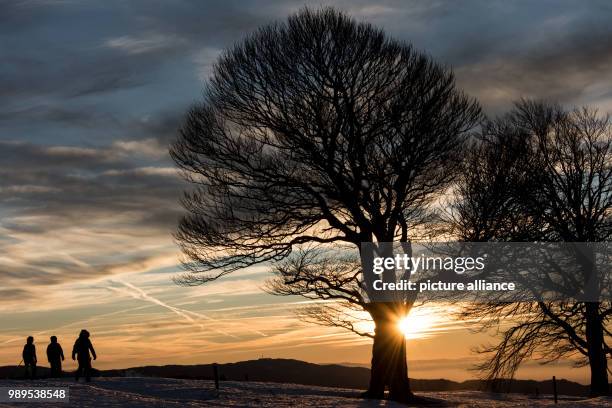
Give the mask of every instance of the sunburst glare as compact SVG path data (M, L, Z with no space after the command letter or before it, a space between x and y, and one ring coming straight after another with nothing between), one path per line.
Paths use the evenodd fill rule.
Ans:
M421 339L430 337L437 332L441 332L450 329L452 322L449 321L448 312L444 313L444 310L437 307L430 307L426 308L416 308L410 312L407 316L398 321L398 328L406 339Z

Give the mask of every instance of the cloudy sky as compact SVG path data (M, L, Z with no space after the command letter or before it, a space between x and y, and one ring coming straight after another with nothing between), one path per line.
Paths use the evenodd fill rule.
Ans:
M292 357L318 362L368 362L370 343L333 330L309 326L295 319L293 312L299 299L270 297L260 289L267 276L265 268L246 270L205 287L185 289L174 286L169 279L178 271L179 254L171 236L181 211L178 201L183 186L168 157L167 148L187 108L201 97L201 89L219 52L259 26L284 17L309 3L289 1L129 1L14 0L0 2L0 274L0 365L17 363L24 336L34 334L42 346L50 334L57 334L67 349L80 328L89 327L101 357L98 367L120 367L148 363L231 361L261 357ZM604 112L612 111L612 13L609 1L474 1L433 1L319 1L310 5L332 5L386 29L389 34L409 42L455 70L460 87L479 99L490 116L504 111L513 100L522 97L548 98L569 105L591 104ZM411 376L440 376L442 366L447 377L461 378L469 374L447 371L453 358L464 360L479 337L468 333L462 325L431 315L427 324L417 324L409 345L409 357L420 362ZM524 375L547 377L549 373L535 368Z

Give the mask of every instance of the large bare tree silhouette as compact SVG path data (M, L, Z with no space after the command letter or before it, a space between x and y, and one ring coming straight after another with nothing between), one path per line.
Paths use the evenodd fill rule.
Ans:
M375 323L371 381L367 397L382 397L388 385L391 399L408 402L412 397L408 381L405 342L396 322L409 311L409 302L366 303L354 284L361 271L351 263L336 259L328 262L306 250L295 255L297 249L310 245L349 244L357 254L363 242L408 241L419 226L428 222L426 206L440 195L456 175L467 132L481 119L479 105L456 89L453 74L404 43L388 38L382 31L366 23L359 23L332 9L313 11L305 9L283 22L266 26L222 54L206 87L204 101L189 112L170 153L194 188L182 200L188 212L179 225L177 238L186 257L185 266L189 271L178 280L187 285L199 285L254 264L275 263L285 282L299 294L342 301L368 312Z
M612 124L609 118L587 108L567 111L555 104L523 100L509 114L484 124L481 139L466 158L464 170L456 186L455 202L449 219L453 234L467 241L607 242L612 238ZM481 349L491 357L482 367L490 378L511 377L524 359L539 355L547 361L578 355L578 364L589 365L591 373L591 393L596 396L609 394L607 359L612 355L610 344L612 307L609 301L591 302L573 301L531 302L471 305L464 310L465 317L483 317L484 329L495 327L502 321L513 322L510 329L503 331L500 343ZM608 299L611 284L606 273L593 289Z

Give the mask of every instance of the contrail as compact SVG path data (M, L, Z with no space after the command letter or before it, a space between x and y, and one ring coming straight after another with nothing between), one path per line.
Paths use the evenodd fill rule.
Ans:
M217 321L219 321L214 319L200 313L195 312L182 309L185 313L188 313L194 316L208 320ZM247 328L247 330L251 332L259 335L263 337L268 337L268 335L258 330Z
M195 315L204 319L217 322L218 321L214 319L199 313L191 312L168 304L150 295L140 288L128 282L119 279L115 279L110 281L121 284L132 291L121 291L117 288L111 286L107 287L109 289L126 293L136 299L147 301L156 304L169 310L181 317L188 322L195 325L201 329L209 329L217 333L234 338L238 338L238 336L216 329L205 326L194 319L190 314Z

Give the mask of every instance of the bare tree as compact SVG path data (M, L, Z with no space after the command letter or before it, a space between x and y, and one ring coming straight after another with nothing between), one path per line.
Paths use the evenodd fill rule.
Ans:
M612 124L608 116L599 116L597 112L586 108L567 111L556 105L523 100L508 115L484 124L482 136L466 160L464 171L456 187L455 201L450 219L453 234L467 241L607 242L612 238ZM591 373L591 395L605 395L609 393L607 360L612 354L610 346L612 306L608 300L597 302L564 301L560 302L532 302L471 305L464 312L465 316L482 318L484 330L495 327L501 322L513 322L510 329L502 331L500 343L481 349L491 357L482 367L490 378L511 377L525 358L540 356L545 363L565 357L578 356L577 365L589 365ZM601 281L596 293L609 294L611 282Z
M313 11L305 9L284 22L267 25L225 52L217 62L202 104L190 110L170 154L194 187L182 200L189 213L180 222L177 238L187 259L184 264L189 272L178 281L188 285L201 284L254 264L277 263L298 294L319 298L337 300L369 312L375 324L371 382L367 396L381 398L387 385L392 399L408 402L412 396L408 383L405 344L396 322L409 311L406 303L367 304L355 289L360 271L344 261L326 261L319 256L291 257L292 251L308 244L349 244L357 253L363 242L409 240L414 229L428 221L426 208L455 178L467 132L480 120L480 106L456 89L453 74L404 43L387 38L382 31L366 23L359 23L332 9Z

